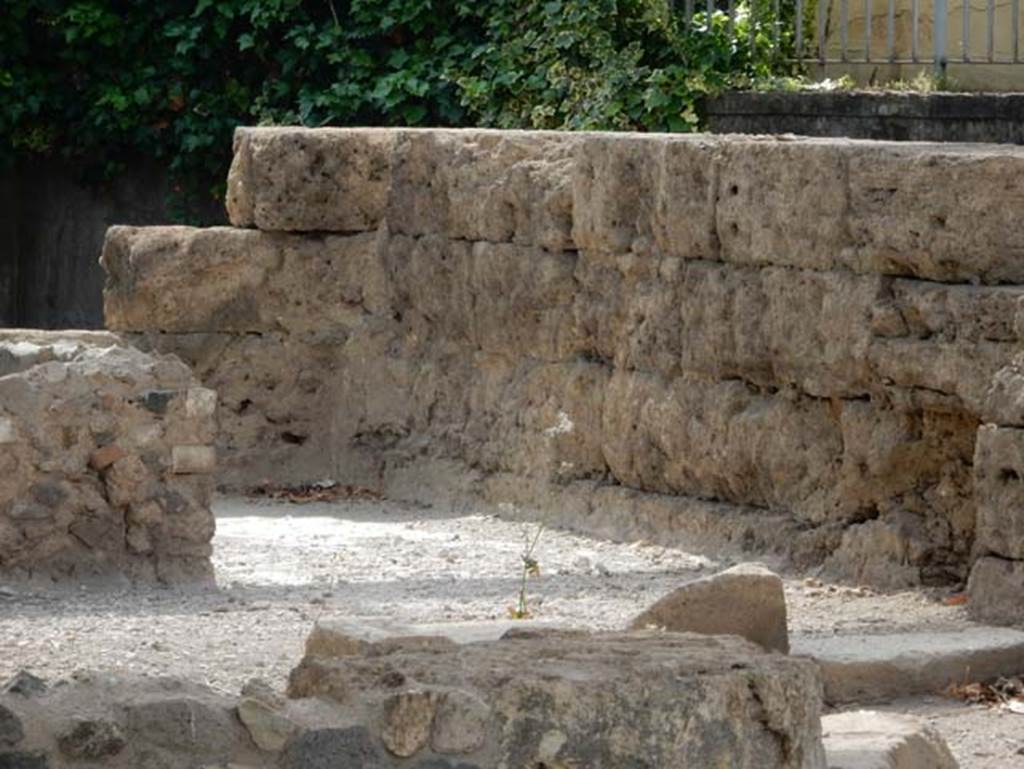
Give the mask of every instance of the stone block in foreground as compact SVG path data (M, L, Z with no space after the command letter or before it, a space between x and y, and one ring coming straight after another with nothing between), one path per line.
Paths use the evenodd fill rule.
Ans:
M213 485L216 393L199 385L187 367L174 356L152 356L126 345L118 336L106 333L15 331L0 331L0 576L17 579L84 580L102 578L171 582L211 578L210 543L215 527L209 503Z
M289 694L295 698L324 697L357 714L393 758L441 758L480 767L588 766L609 769L660 769L673 766L727 766L733 769L824 769L825 763L821 741L819 683L813 663L767 653L740 638L652 632L592 635L543 630L510 634L500 640L458 646L445 638L414 637L343 649L341 656L307 656L291 675Z
M958 769L958 764L941 736L924 722L909 715L868 711L854 711L826 716L821 720L829 769Z

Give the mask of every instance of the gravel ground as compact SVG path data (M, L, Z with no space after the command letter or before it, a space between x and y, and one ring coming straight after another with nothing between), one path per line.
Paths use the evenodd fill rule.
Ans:
M23 668L47 678L65 677L75 669L111 669L191 678L235 694L250 677L260 677L279 687L301 655L303 641L315 619L385 617L400 622L435 622L505 618L517 595L524 538L536 528L483 515L459 515L387 502L352 502L302 505L224 497L215 504L218 522L214 557L220 589L203 591L163 590L50 592L0 589L0 680ZM538 620L591 629L622 628L634 614L682 582L733 564L645 543L619 544L553 531L542 532L535 553L542 575L529 581L529 605ZM884 596L863 588L836 586L794 577L785 582L792 634L879 633L963 627L967 621L962 608L943 605L941 593L912 591ZM966 769L1024 768L1024 758L1014 752L1024 744L1024 717L968 708L943 700L917 700L899 705L934 718Z

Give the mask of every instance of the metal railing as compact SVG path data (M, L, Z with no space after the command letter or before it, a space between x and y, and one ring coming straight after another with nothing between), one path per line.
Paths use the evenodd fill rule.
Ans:
M734 32L739 18L746 18L752 43L756 30L770 27L775 46L785 45L790 56L798 60L815 63L930 64L943 71L947 64L1021 64L1021 37L1020 0L703 0L669 0L676 11L682 13L687 24L693 24L695 18L709 19L714 12L727 16L730 32Z

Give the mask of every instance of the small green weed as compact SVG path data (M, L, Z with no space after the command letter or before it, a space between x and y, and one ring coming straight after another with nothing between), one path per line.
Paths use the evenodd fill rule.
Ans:
M535 556L536 548L544 528L542 524L538 524L535 531L531 533L530 527L526 526L523 531L524 541L524 547L520 557L521 563L520 587L516 605L509 607L508 612L510 618L518 620L528 619L532 617L532 613L529 608L527 591L529 578L540 576L540 566Z

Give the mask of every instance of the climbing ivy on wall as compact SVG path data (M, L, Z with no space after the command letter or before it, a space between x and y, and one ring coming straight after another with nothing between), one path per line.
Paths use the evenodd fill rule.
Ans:
M109 178L140 158L154 158L171 168L183 202L201 202L219 194L229 160L231 131L239 124L368 125L460 125L568 129L691 130L697 126L697 105L703 95L769 75L781 60L762 29L752 36L742 20L732 34L722 14L696 17L696 30L689 33L665 0L153 0L5 0L0 20L0 164L22 156L54 156L75 161L87 175Z

